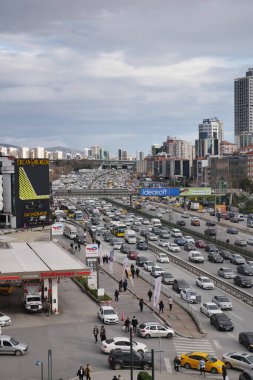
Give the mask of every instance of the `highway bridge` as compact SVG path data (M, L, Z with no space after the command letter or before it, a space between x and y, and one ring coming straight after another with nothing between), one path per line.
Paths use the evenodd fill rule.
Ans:
M71 189L67 190L63 189L59 189L54 191L53 192L54 196L61 198L67 198L71 197L80 198L94 197L98 198L103 197L120 197L129 196L135 194L137 194L136 191L125 189Z

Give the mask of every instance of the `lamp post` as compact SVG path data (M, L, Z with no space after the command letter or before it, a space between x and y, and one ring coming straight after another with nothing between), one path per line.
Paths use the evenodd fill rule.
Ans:
M41 380L43 380L43 362L38 360L37 362L36 360L36 366L40 366L41 370Z
M130 331L129 329L130 333L130 380L133 380L133 346L132 348L133 342L133 329L131 325L130 327Z

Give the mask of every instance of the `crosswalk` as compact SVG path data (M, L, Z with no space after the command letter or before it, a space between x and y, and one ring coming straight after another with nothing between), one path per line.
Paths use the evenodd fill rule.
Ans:
M190 339L184 338L177 336L173 337L173 342L176 353L179 355L184 352L198 351L199 352L206 352L212 355L216 356L216 354L215 350L213 346L213 342L207 339L202 339L204 338L198 339Z

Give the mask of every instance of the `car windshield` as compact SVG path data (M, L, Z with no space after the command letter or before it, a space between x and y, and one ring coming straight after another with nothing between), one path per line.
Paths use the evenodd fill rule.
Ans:
M230 302L228 298L224 297L220 297L218 298L219 302Z
M209 362L213 363L217 362L217 359L214 357L210 355L207 355L206 358Z
M104 310L104 314L107 315L115 315L115 311L113 310Z
M203 281L201 282L207 283L211 282L211 280L206 278L201 280Z
M13 346L16 346L20 343L14 340L16 339L11 338L10 341L11 342Z
M252 364L253 362L253 356L252 355L248 355L250 356L247 356L247 358Z
M164 275L163 276L167 278L171 278L172 276L172 274L168 273L164 273Z
M106 342L108 344L110 344L114 342L114 339L107 339Z
M216 305L209 305L206 307L210 310L217 310L218 309Z
M222 272L228 272L226 273L230 272L228 273L233 272L229 269L225 268L221 269L224 271Z

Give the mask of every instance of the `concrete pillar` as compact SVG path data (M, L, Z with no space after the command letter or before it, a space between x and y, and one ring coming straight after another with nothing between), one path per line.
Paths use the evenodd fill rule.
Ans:
M58 308L58 284L57 279L52 279L52 312L53 314L57 314L59 313Z
M43 284L43 289L44 299L48 299L49 297L48 298L49 284L49 279L44 279Z

